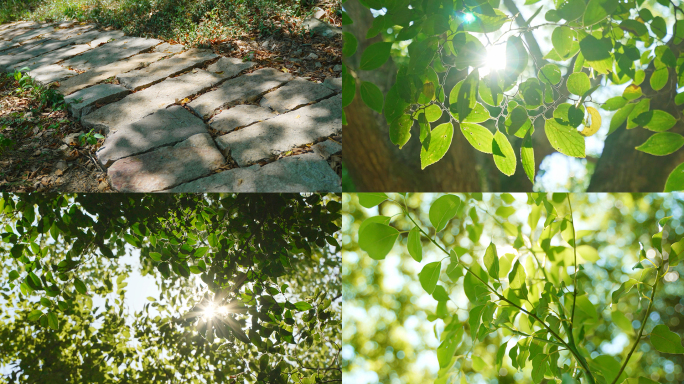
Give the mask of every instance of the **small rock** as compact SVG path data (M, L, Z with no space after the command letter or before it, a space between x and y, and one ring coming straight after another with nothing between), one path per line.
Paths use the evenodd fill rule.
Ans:
M62 170L62 171L66 169L67 167L67 163L65 162L67 161L61 160L55 164L54 168L58 170Z
M42 154L41 150L36 150L33 155L36 156L40 156L41 152Z
M333 71L338 72L342 71L342 65L338 65L340 64L333 66Z
M313 151L322 157L327 160L333 155L342 151L342 146L336 142L331 140L327 140L317 144L313 146Z
M305 58L313 60L318 59L319 56L314 53L311 53Z
M320 62L315 62L315 68L320 68L322 65Z
M294 57L298 57L301 56L302 52L302 50L300 49L296 49L298 50L293 51L291 55Z
M108 189L109 187L107 182L103 180L99 183L98 188L99 191L102 192Z

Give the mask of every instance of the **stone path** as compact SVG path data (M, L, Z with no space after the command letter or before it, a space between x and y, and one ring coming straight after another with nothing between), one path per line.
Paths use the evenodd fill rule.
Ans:
M95 156L107 170L111 186L119 192L284 192L341 191L341 180L328 163L331 156L342 152L342 146L328 137L342 134L341 79L330 78L320 84L269 68L254 70L255 63L215 55L210 49L190 49L153 39L129 37L118 31L99 31L95 26L70 23L49 24L29 22L0 25L0 69L9 72L28 67L30 75L43 84L58 82L57 90L64 94L70 112L81 121L84 128L101 132L107 137ZM297 147L313 147L313 152L292 156L282 156ZM313 20L311 29L322 28Z

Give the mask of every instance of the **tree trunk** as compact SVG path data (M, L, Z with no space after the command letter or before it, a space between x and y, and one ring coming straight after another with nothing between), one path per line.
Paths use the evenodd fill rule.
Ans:
M680 150L671 155L663 156L654 156L634 149L655 133L644 128L625 129L625 123L621 128L609 135L605 142L604 148L588 187L588 192L663 192L667 178L674 168L684 161L684 151ZM654 91L650 86L650 78L654 68L652 63L647 70L647 76L641 85L643 94L651 99L650 110L663 110L669 113L677 119L675 126L668 131L684 135L684 124L682 117L681 108L675 105L674 100L677 88L677 75L674 69L670 67L668 83L662 90ZM670 47L676 58L684 47L684 42L677 45L671 44Z

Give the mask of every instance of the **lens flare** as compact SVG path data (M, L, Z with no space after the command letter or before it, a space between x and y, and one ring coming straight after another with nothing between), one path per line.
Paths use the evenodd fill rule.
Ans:
M470 23L474 21L475 21L475 16L471 13L465 13L463 17L464 22L466 23Z
M230 312L227 307L224 306L216 307L213 303L209 305L203 310L203 318L206 320L219 316L225 316Z

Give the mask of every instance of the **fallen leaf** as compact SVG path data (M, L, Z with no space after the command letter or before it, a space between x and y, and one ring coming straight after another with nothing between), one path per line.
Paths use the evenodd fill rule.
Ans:
M294 118L298 118L296 119L300 118L300 115L298 115Z
M283 67L281 70L283 71L281 72L288 73L289 73L289 70L287 68Z
M222 74L225 72L223 71L219 71L214 73L218 74Z

